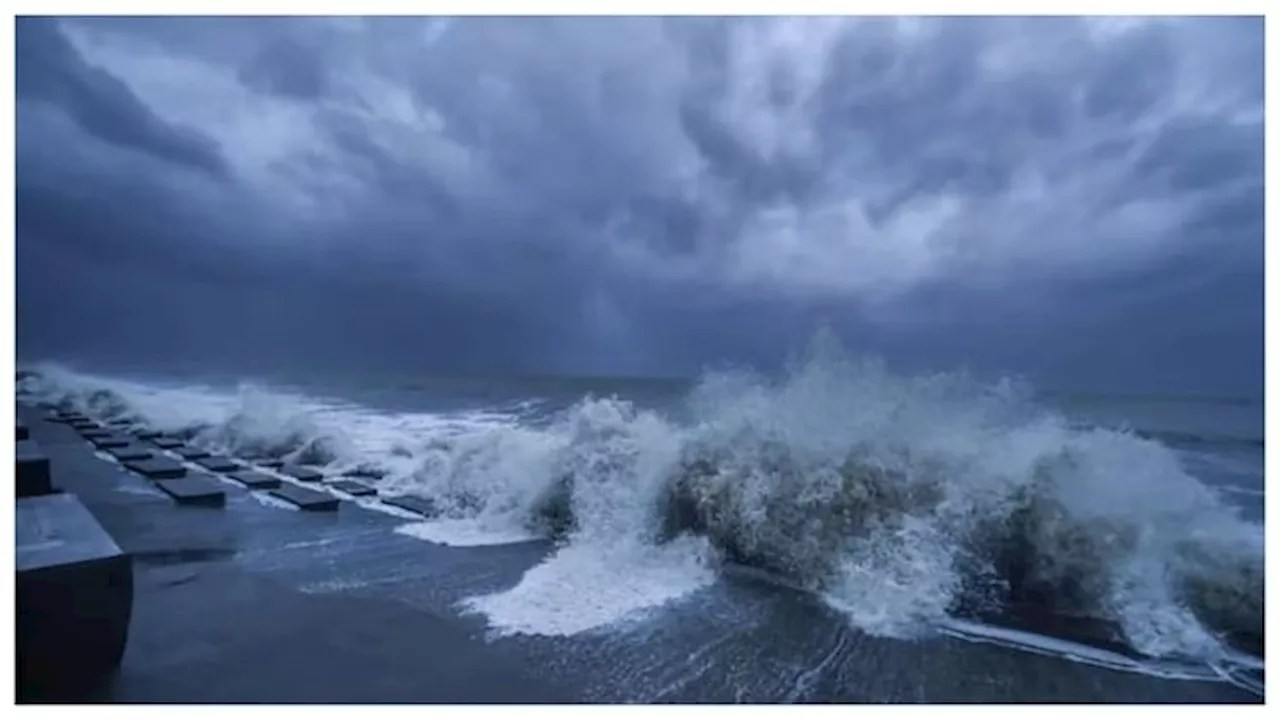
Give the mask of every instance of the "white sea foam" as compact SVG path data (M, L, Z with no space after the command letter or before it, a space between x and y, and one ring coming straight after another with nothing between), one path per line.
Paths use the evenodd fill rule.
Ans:
M764 568L824 597L858 627L875 634L908 637L928 629L969 604L998 600L1013 582L1049 590L1050 601L1115 625L1137 650L1155 656L1221 657L1223 631L1261 632L1262 533L1189 472L1178 455L1159 443L1127 433L1079 427L1033 403L1013 384L982 386L960 376L901 377L877 363L851 359L824 340L777 381L739 374L709 375L688 399L685 424L617 398L586 397L547 423L527 424L518 412L391 412L247 384L234 390L118 381L47 366L21 386L39 397L105 417L133 417L224 452L269 454L323 466L332 474L357 471L382 475L368 482L385 494L412 493L431 498L441 516L412 524L402 532L446 545L512 541L534 535L557 537L564 547L507 592L470 601L501 632L566 633L598 627L690 593L710 580L713 555Z
M397 533L442 545L462 547L516 544L538 539L537 535L529 531L509 526L487 528L473 520L444 519L406 524L396 528Z
M299 509L296 505L275 497L265 492L251 492L250 495L261 504L265 506L293 511L298 511Z
M711 584L716 576L710 565L711 549L703 540L688 538L661 548L629 545L606 547L583 544L566 546L543 563L526 572L518 585L508 591L468 599L463 602L464 609L485 614L496 634L569 635L612 626L689 595Z

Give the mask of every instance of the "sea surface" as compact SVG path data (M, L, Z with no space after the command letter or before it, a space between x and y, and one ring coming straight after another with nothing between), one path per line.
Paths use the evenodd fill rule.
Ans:
M199 444L240 457L275 457L365 479L385 494L415 494L431 500L439 512L434 520L406 524L400 532L437 545L476 546L555 540L555 549L506 590L463 599L457 611L483 619L493 637L592 638L670 613L689 613L687 601L731 574L811 598L861 637L912 644L940 636L1002 645L1094 665L1193 681L1216 677L1262 693L1264 450L1262 401L1248 398L1122 396L1037 391L1011 382L984 383L959 375L902 376L878 362L818 348L776 376L723 372L692 380L659 379L450 377L249 379L217 377L108 376L65 365L41 363L20 367L19 396L184 435Z

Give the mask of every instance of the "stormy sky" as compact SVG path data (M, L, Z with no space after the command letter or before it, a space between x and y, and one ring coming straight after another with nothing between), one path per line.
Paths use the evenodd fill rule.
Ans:
M1263 318L1263 27L1261 19L527 18L21 18L16 27L17 340L20 359L65 358L91 364L268 371L306 367L394 373L435 371L689 374L708 364L774 365L823 323L839 331L848 346L912 371L967 366L984 373L1015 373L1054 387L1251 393L1261 389Z

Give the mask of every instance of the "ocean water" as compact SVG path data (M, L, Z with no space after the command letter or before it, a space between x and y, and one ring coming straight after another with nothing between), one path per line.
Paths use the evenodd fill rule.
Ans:
M484 618L494 635L572 636L623 627L710 587L727 574L750 573L821 599L860 633L910 642L936 633L1057 652L1105 666L1140 663L1169 677L1190 667L1261 667L1263 624L1263 414L1260 400L1196 397L1129 397L1037 392L1010 382L982 383L961 375L902 376L873 359L850 357L834 344L819 342L778 377L714 372L694 381L561 378L421 378L278 381L106 376L51 363L22 368L19 396L185 435L197 444L238 456L271 456L363 478L386 494L414 494L433 499L440 516L406 523L399 532L443 545L484 545L552 538L557 548L511 589L465 600L458 610Z

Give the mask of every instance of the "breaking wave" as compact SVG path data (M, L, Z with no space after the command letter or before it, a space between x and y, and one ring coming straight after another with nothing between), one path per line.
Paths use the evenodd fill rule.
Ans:
M22 374L18 391L34 399L176 433L224 452L273 456L369 478L383 490L431 497L443 518L556 538L567 552L590 547L619 548L618 557L666 558L703 567L748 566L820 595L867 633L899 637L917 637L951 618L1050 617L1092 623L1112 634L1105 639L1148 657L1217 660L1236 647L1260 655L1263 635L1263 532L1188 471L1175 453L1157 441L1122 431L1074 427L1013 383L982 384L960 375L898 377L877 361L849 358L832 338L821 335L780 379L733 372L707 375L685 400L679 418L617 398L587 397L537 424L515 412L397 413L249 384L231 390L122 381L42 364Z

